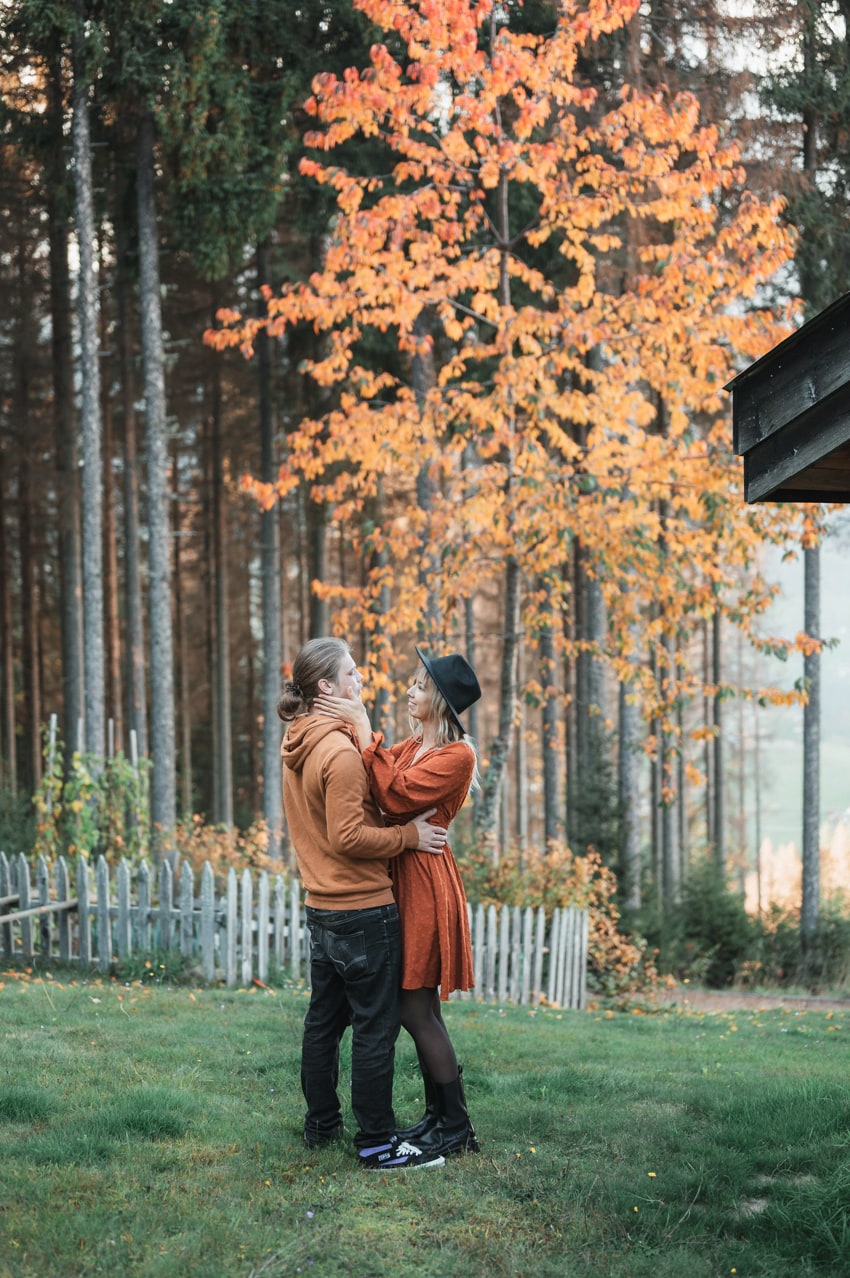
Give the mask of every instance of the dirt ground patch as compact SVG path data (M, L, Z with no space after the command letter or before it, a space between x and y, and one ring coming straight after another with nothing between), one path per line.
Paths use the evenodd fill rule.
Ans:
M676 1007L682 1010L706 1012L787 1010L791 1011L812 1010L828 1011L833 1010L850 1011L850 998L839 998L816 995L789 995L730 990L707 990L683 985L662 989L652 996L650 1001L659 1007Z

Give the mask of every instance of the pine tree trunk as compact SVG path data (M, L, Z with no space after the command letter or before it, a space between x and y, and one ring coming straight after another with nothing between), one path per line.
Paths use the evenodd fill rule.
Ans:
M135 730L138 755L146 759L149 751L144 632L139 531L139 498L134 366L127 284L124 272L119 267L116 283L117 314L123 432L123 508L126 627L125 702L128 734Z
M416 484L418 508L425 513L425 536L421 549L419 580L425 591L425 604L419 620L419 636L427 645L440 635L442 622L440 595L441 565L440 547L431 540L428 533L437 487L429 464L419 468ZM413 389L420 415L425 411L426 400L436 381L432 346L429 340L432 328L431 315L424 310L419 313L414 323L414 333L421 346L413 359L411 373Z
M8 480L5 449L0 442L0 628L0 649L2 655L2 755L4 762L2 777L3 784L13 796L18 792L18 772L16 738L16 721L14 663L14 627L12 601L10 561L7 543L7 530L5 512L13 508L8 491Z
M628 909L638 911L641 905L641 886L639 807L639 763L638 758L640 723L640 711L626 684L621 682L619 689L618 722L618 793L621 836L621 864L623 901Z
M228 595L229 591L227 553L226 508L221 412L221 361L214 354L211 360L211 478L212 482L211 505L214 583L215 643L213 674L216 685L214 734L214 763L217 779L215 790L214 821L229 827L233 825L232 710L231 701Z
M483 777L478 815L478 832L485 842L495 843L498 828L500 800L513 733L517 690L517 666L522 572L518 561L511 554L505 564L504 609L504 628L499 687L499 708L497 734L488 751L487 767Z
M804 656L804 680L808 698L804 708L803 731L803 800L802 899L800 929L804 974L808 977L820 918L820 847L819 838L820 788L819 765L820 733L820 654L815 652ZM809 638L820 639L820 547L816 546L804 550L805 633Z
M182 541L180 533L180 498L178 445L175 439L172 446L172 529L174 545L173 579L174 599L174 642L178 704L179 766L178 772L179 792L179 815L184 818L191 817L193 809L191 726L191 709L188 648L186 637L185 612L183 600Z
M106 392L102 399L103 449L103 549L105 621L105 637L106 711L112 726L111 743L115 753L123 752L124 746L123 704L121 671L116 520L113 469L114 453L111 397Z
M82 454L82 559L84 636L85 748L89 754L101 760L105 753L104 656L102 518L102 474L98 299L94 260L95 238L92 181L92 167L87 86L83 78L81 48L84 17L83 5L77 0L77 30L75 42L74 96L72 125L76 203L77 246L79 255L78 296L80 359Z
M160 289L158 232L154 182L154 124L150 112L142 118L139 129L138 178L140 297L146 426L149 544L149 590L151 697L151 746L153 767L151 791L151 817L156 840L162 846L176 825L176 771L170 539L168 507L168 453Z
M559 760L560 748L558 728L560 716L556 677L556 656L552 622L551 600L547 600L546 610L547 618L541 628L539 641L540 681L543 689L542 724L543 824L544 844L547 848L564 836L559 791ZM539 589L549 591L545 581L541 581Z
M50 276L51 354L53 394L53 430L56 465L57 514L63 702L63 738L67 747L75 742L83 712L83 636L80 525L80 495L77 467L71 312L72 306L68 252L69 230L62 196L66 170L63 129L64 107L61 66L52 59L48 89L51 146L46 187Z
M660 767L663 789L661 809L662 865L662 897L665 915L669 916L679 899L679 870L678 827L676 815L676 758L671 731L665 727L661 733L661 750ZM662 680L667 684L667 696L672 700L676 677L676 644L673 635L665 632L662 643L663 657ZM665 719L672 716L672 705L665 711Z
M276 711L281 681L281 566L279 514L277 506L260 513L261 550L263 659L262 664L262 709L263 731L262 751L263 813L269 834L268 855L275 859L280 858L283 821L280 754L281 724ZM261 479L270 484L277 478L278 460L275 449L276 429L274 409L270 339L263 329L257 339L259 410L261 448ZM267 245L258 246L257 265L258 286L268 283Z
M17 416L24 429L24 436L20 449L18 475L18 505L19 545L21 580L21 656L23 695L24 762L23 783L30 794L38 787L41 777L41 744L40 739L41 705L40 664L38 648L38 574L33 547L31 469L25 417Z
M712 622L712 681L715 688L714 699L714 719L713 760L714 788L713 803L714 857L719 873L725 876L726 868L725 812L725 781L724 702L720 687L723 675L722 662L722 615L719 608L714 611Z

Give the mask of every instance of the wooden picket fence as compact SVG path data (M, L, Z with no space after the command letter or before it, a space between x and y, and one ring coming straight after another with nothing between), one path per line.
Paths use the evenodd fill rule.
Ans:
M196 969L203 981L249 986L256 980L265 983L272 971L298 983L309 973L309 941L298 879L275 875L230 869L219 893L210 863L203 865L197 890L191 865L163 862L155 875L143 860L133 872L125 860L112 871L103 857L93 866L81 855L72 871L63 857L52 866L40 857L32 883L30 863L22 854L10 859L0 851L0 958L12 961L59 961L105 972L127 960L175 950ZM475 982L474 993L453 996L495 1002L583 1009L586 1005L588 912L574 908L556 909L548 919L542 907L470 906Z

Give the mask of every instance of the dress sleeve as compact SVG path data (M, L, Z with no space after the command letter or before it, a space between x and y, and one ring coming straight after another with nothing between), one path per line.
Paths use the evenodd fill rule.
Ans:
M381 749L379 740L374 740L362 755L372 791L381 808L391 817L409 817L433 807L458 805L465 797L473 776L474 760L472 752L465 743L459 742L431 750L418 761L405 767L400 758L401 748Z

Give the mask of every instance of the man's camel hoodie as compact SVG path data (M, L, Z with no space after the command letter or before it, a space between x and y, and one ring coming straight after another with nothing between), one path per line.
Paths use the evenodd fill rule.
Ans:
M347 723L317 714L296 717L287 730L282 745L284 807L308 906L319 909L342 910L369 908L393 902L388 859L418 845L418 831L412 821L400 826L385 827L379 810L371 794L363 762Z

